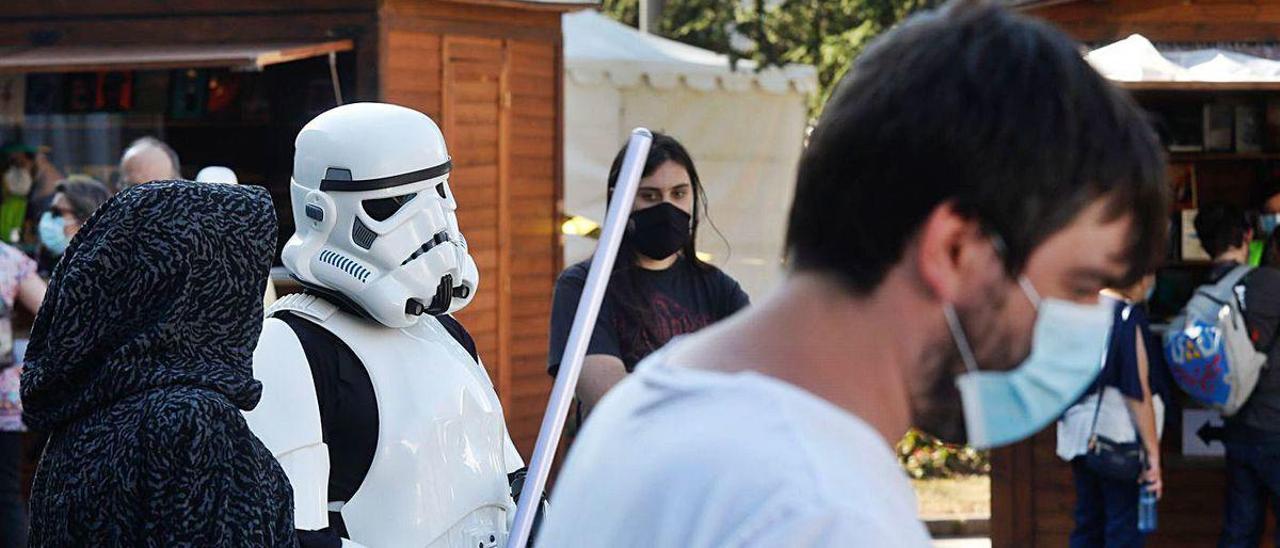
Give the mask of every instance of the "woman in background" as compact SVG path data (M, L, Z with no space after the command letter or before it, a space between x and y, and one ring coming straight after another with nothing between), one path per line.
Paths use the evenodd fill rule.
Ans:
M37 230L41 245L40 262L40 271L48 274L52 272L54 266L65 251L71 240L98 207L110 198L110 192L104 184L90 177L81 175L73 175L57 184L49 209L42 213L37 226Z
M13 313L18 304L33 314L38 310L46 292L46 284L38 274L36 262L12 246L0 242L0 546L27 546L27 520L25 506L21 493L22 475L23 433L26 429L22 421L22 408L19 391L22 366L14 352Z
M633 370L638 362L677 336L693 332L729 316L746 306L750 299L735 280L717 268L700 260L696 254L697 230L706 209L706 196L694 164L687 150L674 138L655 131L627 228L587 352L577 390L578 399L588 412L608 390ZM551 322L549 372L556 375L591 262L585 261L567 268L557 280ZM616 154L606 183L609 200L617 183L626 148Z

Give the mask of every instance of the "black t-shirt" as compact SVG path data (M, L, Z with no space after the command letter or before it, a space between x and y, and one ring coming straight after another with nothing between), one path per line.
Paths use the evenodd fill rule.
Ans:
M666 270L656 271L632 268L620 277L618 272L613 275L586 353L618 356L629 373L641 360L676 336L691 333L731 315L749 304L749 298L736 281L716 267L701 268L682 257ZM557 280L553 304L548 362L549 372L556 375L588 273L589 262L582 262L566 269ZM633 287L643 303L649 319L647 329L635 312L626 309L619 295L621 284Z
M1246 275L1236 293L1241 297L1242 311L1254 345L1260 351L1267 353L1267 365L1261 372L1256 387L1243 407L1233 416L1226 420L1228 439L1236 441L1280 441L1280 344L1276 344L1277 331L1280 327L1280 270L1268 267L1259 267ZM1229 271L1236 263L1223 263L1215 266L1211 274L1211 279L1218 279Z

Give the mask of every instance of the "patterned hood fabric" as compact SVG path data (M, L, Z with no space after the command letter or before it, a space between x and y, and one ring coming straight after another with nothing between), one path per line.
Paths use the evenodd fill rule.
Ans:
M249 428L241 412L257 405L262 387L252 376L252 353L263 323L262 297L276 240L275 213L266 190L254 187L166 180L133 187L105 203L82 227L56 268L34 327L21 382L27 424L50 434L32 486L30 546L200 546L296 546L291 485L277 461Z
M219 392L241 409L251 410L260 398L261 386L252 376L252 352L262 327L262 296L276 242L276 217L268 194L263 188L173 181L135 187L108 201L86 222L57 266L33 328L21 385L27 423L32 429L45 430L139 392L178 385L203 387Z

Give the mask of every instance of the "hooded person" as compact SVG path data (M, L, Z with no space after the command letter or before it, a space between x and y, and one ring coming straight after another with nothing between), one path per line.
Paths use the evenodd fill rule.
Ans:
M239 184L238 178L234 171L227 167L214 165L216 166L208 166L200 170L196 176L195 181L205 183ZM277 299L277 293L274 282L268 277L263 298L264 308L269 308Z
M105 203L76 234L55 270L46 297L34 324L22 378L23 417L30 427L51 434L36 473L31 498L31 546L292 546L297 542L293 528L292 492L283 470L247 426L240 411L255 408L263 387L252 375L252 352L262 327L262 291L276 241L275 213L268 193L262 188L169 181L131 188Z

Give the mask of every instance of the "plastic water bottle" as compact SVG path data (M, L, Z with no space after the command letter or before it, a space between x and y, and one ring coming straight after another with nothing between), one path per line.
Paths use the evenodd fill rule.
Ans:
M1157 510L1156 506L1157 500L1155 492L1149 488L1147 484L1142 484L1139 488L1138 517L1138 530L1143 533L1149 533L1154 532L1157 528Z

